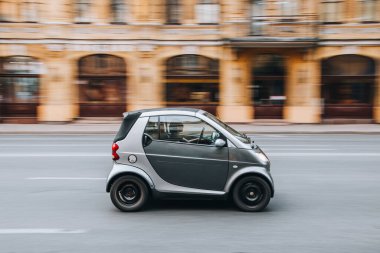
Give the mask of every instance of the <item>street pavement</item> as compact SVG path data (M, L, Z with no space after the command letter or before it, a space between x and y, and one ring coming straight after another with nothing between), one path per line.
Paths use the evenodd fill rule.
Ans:
M238 211L231 203L223 201L154 201L145 212L131 213L121 213L113 206L105 189L105 179L109 172L112 164L110 152L113 136L107 134L85 135L10 135L2 134L0 138L0 252L54 253L59 252L197 252L217 253L290 252L379 253L380 247L380 135L362 134L311 134L257 134L252 137L271 159L272 165L271 171L275 181L276 193L265 211L260 213L246 213Z
M259 123L246 124L229 124L235 129L246 133L255 134L259 133L264 134L270 133L293 134L328 134L350 134L354 133L371 134L380 134L380 124L300 124L278 123ZM0 124L0 135L9 134L48 134L52 135L59 134L107 134L114 135L120 127L121 118L120 120L106 121L95 123L76 123L78 122L63 124L14 124Z

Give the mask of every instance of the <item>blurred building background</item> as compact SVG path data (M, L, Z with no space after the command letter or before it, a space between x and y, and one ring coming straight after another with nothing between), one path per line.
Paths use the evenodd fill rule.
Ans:
M350 122L380 122L380 0L165 0L0 0L0 122L65 122L88 117L115 117L128 110L167 106L189 106L202 108L218 115L224 120L230 122L250 122L254 120L279 120L296 123L317 123L343 120Z

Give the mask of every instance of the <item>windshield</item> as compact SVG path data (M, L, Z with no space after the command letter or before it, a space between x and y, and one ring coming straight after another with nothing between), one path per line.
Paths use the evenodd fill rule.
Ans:
M204 115L212 120L216 122L229 132L229 133L233 135L241 141L246 144L250 144L251 141L246 135L239 132L226 124L213 115L207 112L205 112Z

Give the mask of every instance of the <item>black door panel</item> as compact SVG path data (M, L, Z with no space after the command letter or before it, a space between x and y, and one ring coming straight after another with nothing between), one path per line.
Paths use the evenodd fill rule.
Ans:
M159 141L154 141L144 148L149 161L160 177L167 182L175 185L193 188L209 190L223 190L226 180L228 172L228 148L219 148L214 146L204 145L188 144L175 142Z

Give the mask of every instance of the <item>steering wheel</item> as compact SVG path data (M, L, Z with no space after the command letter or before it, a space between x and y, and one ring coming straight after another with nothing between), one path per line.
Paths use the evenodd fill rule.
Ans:
M199 139L200 138L189 139L191 140L185 139L187 138L182 138L182 140L183 140L187 143L197 143L198 145Z

